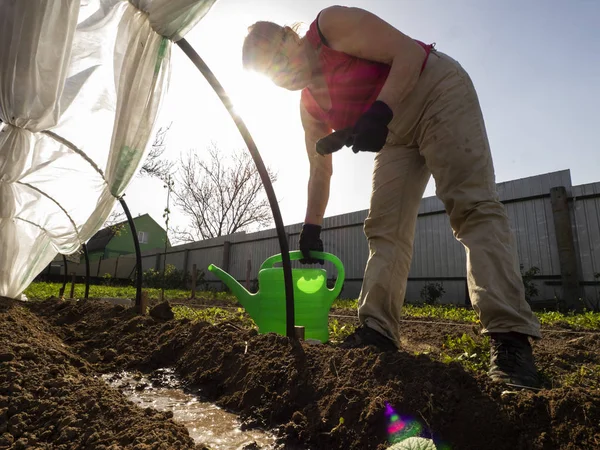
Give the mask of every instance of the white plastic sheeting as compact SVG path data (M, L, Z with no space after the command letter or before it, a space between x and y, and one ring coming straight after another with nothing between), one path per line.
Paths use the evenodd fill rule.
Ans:
M19 0L0 0L0 119L5 123L0 126L0 295L16 298L56 255L73 253L99 229L141 165L169 78L171 41L180 39L207 13L216 0L38 0L34 2Z

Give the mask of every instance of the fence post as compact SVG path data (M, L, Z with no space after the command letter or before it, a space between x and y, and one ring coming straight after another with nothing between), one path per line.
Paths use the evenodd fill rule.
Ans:
M64 295L68 277L67 265L68 266L67 260L65 255L64 254L62 255L63 261L64 271L63 284L59 291L59 297L62 299L60 300L64 299Z
M247 290L250 290L250 283L251 265L251 260L249 259L247 260L246 277L246 286L245 286Z
M230 254L231 242L226 240L223 244L223 252L222 265L223 269L225 272L229 272L230 268L229 269L230 261ZM228 287L224 284L226 283L221 283L221 290L226 290L227 288Z
M196 294L196 290L197 270L197 265L193 263L192 270L191 290L191 298L194 299Z
M188 273L189 255L189 249L187 249L184 251L183 264L183 268L182 270L183 274L187 274Z
M142 291L141 296L140 304L135 306L137 314L144 315L147 313L148 301L148 292L146 291Z
M156 254L155 269L158 272L160 272L160 268L161 262L160 257L161 259L161 254L160 252Z
M582 305L580 301L581 293L579 283L577 253L575 247L567 194L564 186L552 187L550 191L552 209L555 229L563 291L563 297L566 307L570 310L582 310Z
M116 261L115 263L114 276L115 280L117 277L117 273L118 269L119 259L120 255L117 255Z
M71 282L70 297L68 298L72 299L74 298L75 284L76 278L76 274L77 273L73 272L70 274L72 275Z

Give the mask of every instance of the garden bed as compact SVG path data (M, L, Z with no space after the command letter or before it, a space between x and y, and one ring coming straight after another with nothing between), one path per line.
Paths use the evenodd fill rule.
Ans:
M557 326L533 347L547 389L537 392L510 392L489 383L485 373L486 343L471 323L418 319L406 322L402 352L378 353L370 349L344 350L332 345L292 344L286 337L258 334L239 313L225 321L177 319L166 303L148 316L136 316L132 309L93 301L81 302L52 299L40 302L21 303L3 299L0 310L0 448L71 448L116 449L203 448L192 441L185 428L165 413L137 407L100 379L98 375L126 370L147 373L171 366L189 389L239 415L246 427L261 427L277 432L282 449L385 449L392 440L408 432L435 439L439 449L600 449L600 332L577 333ZM390 409L399 415L401 425L392 436L388 432ZM352 319L338 318L338 326L352 326Z

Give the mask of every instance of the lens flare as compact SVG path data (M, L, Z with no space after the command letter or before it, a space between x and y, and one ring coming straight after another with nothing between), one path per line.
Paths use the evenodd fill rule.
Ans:
M419 436L423 430L422 425L416 420L405 417L401 417L388 402L385 402L385 414L387 422L388 437L389 441L392 445L413 437ZM451 450L451 446L446 443L436 442L436 446L437 450Z
M393 408L388 402L385 402L386 407L385 414L387 419L389 440L392 444L414 436L418 436L422 432L422 427L419 422L406 418L402 418Z

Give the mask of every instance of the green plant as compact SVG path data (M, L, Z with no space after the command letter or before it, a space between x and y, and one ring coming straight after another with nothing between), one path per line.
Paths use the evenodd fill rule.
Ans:
M446 336L441 354L442 362L448 363L456 361L468 370L474 372L486 372L489 366L490 348L489 337L485 336L480 339L476 340L464 333L460 337Z
M241 327L246 329L257 328L255 322L248 316L243 308L239 308L235 311L228 310L216 307L198 309L185 306L174 306L173 310L176 319L182 319L184 318L195 321L203 321L215 325L220 323L233 321L239 324Z
M111 286L113 277L112 276L110 273L105 273L102 277L102 284L106 286Z
M426 283L422 288L420 292L420 298L424 303L429 305L433 305L439 302L445 293L445 290L442 283L436 283Z
M405 304L403 308L403 314L405 317L426 318L430 318L463 322L474 323L478 323L478 318L473 309L462 307L458 307L454 305L419 305Z
M346 299L335 299L332 306L333 308L346 309L354 310L355 312L358 306L358 300Z
M539 295L539 290L537 286L533 281L534 277L540 273L540 269L534 265L525 271L524 271L524 266L522 263L520 266L521 274L525 292L525 297L527 302L531 302L533 299Z
M327 281L327 288L329 289L333 289L336 283L337 279L335 278L328 278ZM339 293L338 296L340 296L344 290L344 283L342 283L342 288Z
M557 325L568 326L568 327L576 330L580 329L585 330L600 330L600 312L588 311L581 313L570 312L565 314L557 311L552 311L548 312L536 313L542 326L551 325Z
M329 327L329 337L330 341L335 342L341 342L356 329L353 325L346 324L341 325L337 319L330 319L328 329Z
M562 382L563 386L572 386L583 387L593 389L600 389L600 365L582 365L577 368L577 370L568 374L563 377Z
M127 298L134 299L136 295L136 288L133 286L107 286L99 284L97 285L90 285L90 298ZM24 293L31 300L44 300L49 298L58 296L59 291L63 283L35 282L29 285ZM188 299L190 294L189 290L182 290L170 289L165 292L165 298L172 300L179 300ZM79 283L75 285L75 298L83 298L85 287L85 283ZM160 295L160 289L146 288L145 290L148 294L149 299L158 299ZM200 291L197 295L203 295Z

